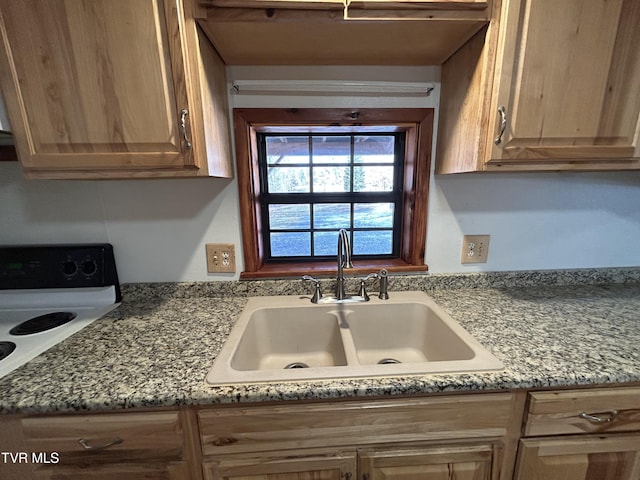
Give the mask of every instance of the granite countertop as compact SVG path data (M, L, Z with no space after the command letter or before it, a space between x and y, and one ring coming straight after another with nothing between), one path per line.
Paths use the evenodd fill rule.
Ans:
M191 284L157 284L124 286L125 300L117 309L0 380L0 413L21 413L117 409L137 407L379 396L478 390L491 390L640 382L640 269L614 270L582 270L574 272L421 276L393 277L390 290L424 290L506 365L503 371L465 374L414 375L408 376L210 387L204 384L204 378L249 296L269 294L303 294L307 290L298 282L214 282Z

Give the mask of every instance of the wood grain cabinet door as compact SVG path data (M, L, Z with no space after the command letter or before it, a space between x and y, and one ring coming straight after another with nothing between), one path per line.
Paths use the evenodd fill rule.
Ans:
M633 0L504 0L501 20L503 29L498 42L498 61L495 74L497 93L494 97L489 118L494 126L489 132L489 163L529 164L549 162L566 163L566 169L579 168L582 163L600 169L607 169L611 164L635 157L639 157L640 81L640 2ZM505 123L499 112L504 107Z
M264 455L257 457L222 457L221 461L208 460L204 462L203 467L205 480L355 480L356 472L356 451L351 451L341 452L310 453L306 454L291 452L285 455L276 453L272 456Z
M394 449L380 450L365 450L359 451L359 458L360 478L368 480L488 480L498 479L498 473L493 461L498 449L492 445L475 445L473 446L456 446Z
M591 437L568 437L553 439L529 439L521 440L518 458L516 480L637 480L640 476L640 434L618 434L614 435Z
M27 176L53 178L72 178L146 176L155 171L159 177L168 170L176 175L195 174L198 168L190 140L192 109L188 99L189 86L185 52L185 23L181 0L0 0L0 80L13 127L17 150Z
M59 469L53 468L36 468L34 472L30 478L34 480L145 480L153 479L154 480L185 480L190 478L190 471L185 461L165 464L125 463L118 465L78 466L74 468L68 467Z

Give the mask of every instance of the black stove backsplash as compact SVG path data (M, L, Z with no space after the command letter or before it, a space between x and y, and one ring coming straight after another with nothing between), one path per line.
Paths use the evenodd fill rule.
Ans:
M58 245L0 246L0 290L18 289L67 288L115 286L117 294L117 302L121 302L121 295L112 244L67 244Z

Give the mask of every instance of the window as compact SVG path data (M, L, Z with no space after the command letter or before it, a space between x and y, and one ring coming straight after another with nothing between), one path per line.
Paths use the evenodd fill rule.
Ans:
M398 258L400 250L400 226L402 219L402 199L404 156L404 133L389 133L372 132L365 134L292 134L258 133L258 158L261 186L262 229L265 247L265 262L305 260L327 260L336 257L338 230L344 228L349 231L354 260L361 258Z
M307 273L329 273L336 270L335 260L338 229L346 228L350 235L356 271L368 272L384 267L392 271L425 271L424 252L433 109L235 109L234 119L245 267L242 278L292 276Z

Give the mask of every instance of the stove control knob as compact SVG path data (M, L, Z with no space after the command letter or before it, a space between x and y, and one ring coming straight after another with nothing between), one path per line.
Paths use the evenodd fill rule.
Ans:
M64 274L64 275L69 277L74 275L77 271L77 266L75 262L71 260L68 260L62 263L62 270Z
M81 265L81 269L82 273L88 276L92 275L96 272L97 268L95 261L91 260L85 260Z

